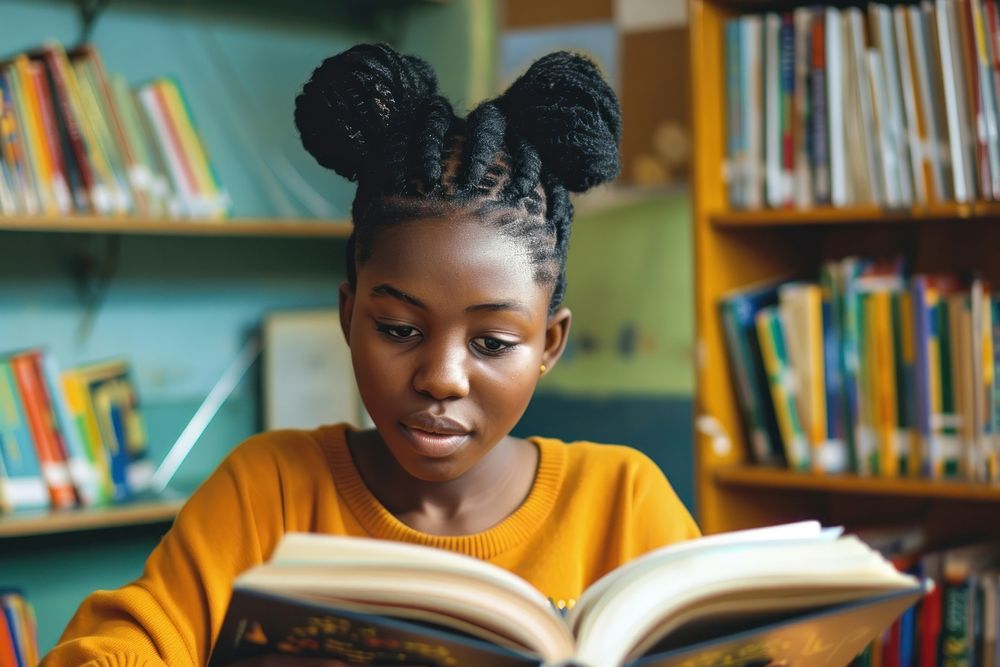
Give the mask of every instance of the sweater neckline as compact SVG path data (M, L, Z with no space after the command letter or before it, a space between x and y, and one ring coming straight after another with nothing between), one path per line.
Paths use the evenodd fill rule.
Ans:
M331 468L337 491L365 530L375 538L426 545L488 560L526 541L544 523L554 506L563 484L566 459L565 445L557 440L537 437L528 438L538 447L539 459L534 481L528 495L516 510L493 527L479 533L456 536L435 535L415 530L398 519L377 499L364 482L356 466L347 444L348 424L339 424L322 429L326 432L321 441Z

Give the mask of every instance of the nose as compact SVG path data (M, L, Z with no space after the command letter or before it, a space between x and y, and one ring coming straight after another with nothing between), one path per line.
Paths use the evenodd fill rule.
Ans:
M427 340L421 347L422 357L412 379L412 385L415 391L440 401L465 397L469 392L469 380L467 366L467 352L464 343L443 341L437 344Z

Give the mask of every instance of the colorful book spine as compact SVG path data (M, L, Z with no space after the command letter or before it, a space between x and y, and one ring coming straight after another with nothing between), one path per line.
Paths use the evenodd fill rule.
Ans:
M21 401L10 360L0 358L0 458L5 472L4 495L10 509L41 509L49 506L49 495Z
M53 419L50 408L47 404L46 393L34 362L33 353L24 353L9 358L18 385L19 395L23 404L37 452L43 476L49 489L52 508L66 508L76 506L77 499L63 446L53 428Z
M91 457L91 453L84 443L82 435L68 406L54 355L44 350L34 357L44 381L43 386L52 409L54 419L53 428L60 436L65 446L70 475L82 505L89 506L102 504L108 500L99 464Z
M789 367L787 349L780 319L776 308L770 307L761 310L756 317L756 324L761 354L768 377L771 395L782 440L788 467L794 470L805 471L810 469L810 447L800 420L796 403L794 381Z
M777 291L775 285L761 288L730 295L720 302L720 312L730 360L736 381L735 387L749 438L750 453L755 463L762 465L779 465L784 463L784 454L775 414L769 394L770 390L767 377L760 354L755 318L760 309L777 303Z

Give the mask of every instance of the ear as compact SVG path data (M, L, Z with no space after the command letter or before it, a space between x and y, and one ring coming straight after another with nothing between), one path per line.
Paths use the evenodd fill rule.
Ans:
M355 296L354 288L345 280L339 287L339 308L340 322L345 339L350 347L350 334Z
M568 308L562 307L549 317L547 322L545 346L542 357L542 363L546 369L542 374L549 372L556 364L561 357L567 345L571 322L571 312Z

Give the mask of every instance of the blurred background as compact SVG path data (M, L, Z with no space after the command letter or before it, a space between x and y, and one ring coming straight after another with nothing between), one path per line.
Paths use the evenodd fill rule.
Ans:
M87 40L101 53L104 67L135 87L164 76L178 84L218 182L228 195L228 225L329 225L348 217L354 186L316 165L301 148L292 121L293 97L319 61L360 41L384 41L433 63L443 90L460 112L499 92L537 57L565 47L591 55L617 90L623 107L622 176L613 184L576 199L577 216L570 251L568 305L575 314L569 350L557 369L545 379L516 432L629 444L642 450L660 465L685 503L692 507L693 266L688 178L690 150L689 74L686 0L335 0L236 1L232 0L0 0L0 52L12 56L54 39L68 48ZM42 346L65 368L111 358L127 358L142 408L150 462L158 465L247 342L271 313L334 310L343 273L344 234L208 233L192 222L189 232L144 233L133 228L50 231L25 224L0 227L0 352ZM51 647L80 600L93 589L115 587L139 575L145 557L169 524L168 517L124 520L90 531L70 524L4 532L0 516L0 584L20 587L36 607L40 650ZM257 360L213 416L170 482L177 494L189 493L238 442L270 424L263 405L282 389Z

